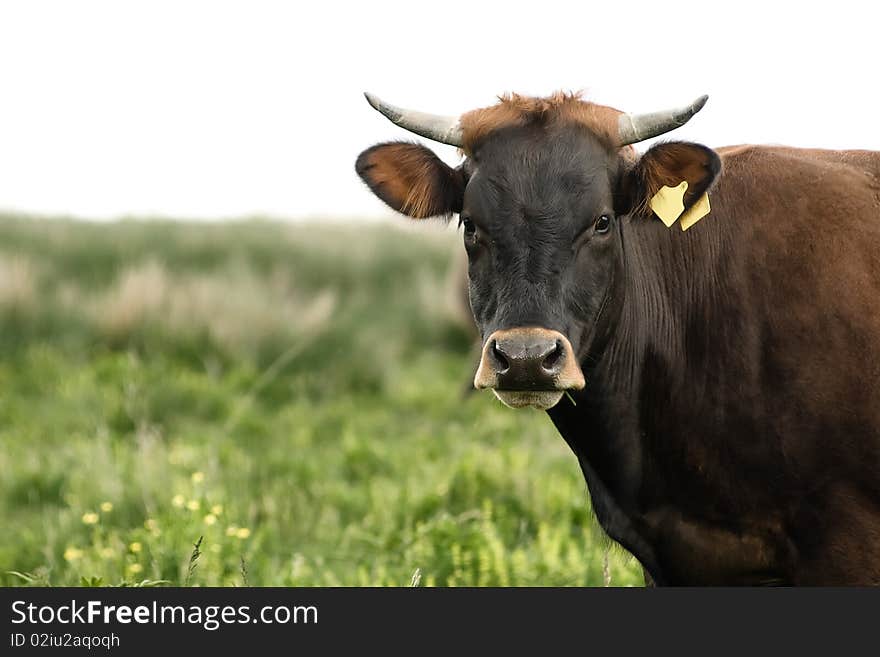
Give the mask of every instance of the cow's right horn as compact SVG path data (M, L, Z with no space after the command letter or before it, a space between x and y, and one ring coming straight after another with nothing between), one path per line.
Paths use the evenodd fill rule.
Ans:
M646 114L621 114L618 119L619 135L619 145L623 146L635 143L661 135L685 124L698 112L702 109L708 99L708 95L703 95L688 105L683 107Z
M462 146L462 131L458 117L431 114L402 108L386 103L376 96L365 92L365 97L372 107L381 113L394 123L416 134L438 142L458 147Z

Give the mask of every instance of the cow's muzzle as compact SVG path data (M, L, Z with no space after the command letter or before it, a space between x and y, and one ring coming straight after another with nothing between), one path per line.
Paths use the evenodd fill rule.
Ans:
M553 406L559 401L566 390L583 389L585 381L569 340L559 332L542 328L523 327L496 331L490 335L483 346L480 364L475 376L474 385L478 389L491 388L499 399L507 405L515 408L529 406L547 409Z

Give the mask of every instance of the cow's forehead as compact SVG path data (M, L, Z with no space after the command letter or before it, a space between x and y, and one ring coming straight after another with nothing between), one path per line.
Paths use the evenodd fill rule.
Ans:
M573 212L575 208L607 204L611 189L610 185L616 160L593 134L578 126L568 125L548 131L536 126L507 127L490 135L473 158L467 162L465 169L470 174L463 205L466 213L505 223L513 216L525 218L561 218Z
M617 158L592 132L577 124L565 124L560 126L547 127L538 125L510 126L497 130L487 137L474 155L467 160L464 169L472 181L480 181L478 186L491 185L494 194L502 194L507 190L523 189L536 186L562 192L577 193L599 181L607 181L609 171L615 169Z
M577 166L590 161L604 162L614 154L591 130L578 123L562 123L553 125L533 124L500 127L486 136L471 157L477 167L536 168L553 163L558 167L570 165Z

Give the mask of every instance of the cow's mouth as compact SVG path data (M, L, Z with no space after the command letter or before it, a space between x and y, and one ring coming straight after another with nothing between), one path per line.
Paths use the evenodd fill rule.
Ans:
M513 408L518 408L533 407L542 410L548 410L557 404L561 399L565 391L521 391L499 390L493 389L494 395L507 406Z
M518 327L496 331L489 336L483 347L480 365L475 375L474 384L477 389L490 388L503 403L512 408L533 407L545 410L551 408L559 402L566 390L576 390L584 387L585 380L569 340L558 331L537 327Z

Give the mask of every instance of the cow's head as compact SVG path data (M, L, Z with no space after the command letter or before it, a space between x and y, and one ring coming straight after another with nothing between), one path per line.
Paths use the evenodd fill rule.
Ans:
M581 364L598 355L613 328L622 297L623 247L627 232L649 216L648 202L661 187L689 183L683 201L686 209L704 194L720 170L719 156L704 146L681 142L656 145L639 158L630 144L662 134L683 124L705 105L706 96L681 109L634 116L582 100L576 95L557 94L547 99L507 95L495 106L451 118L397 108L367 94L368 101L393 122L420 135L461 148L466 159L453 170L423 145L401 142L379 144L360 154L355 169L375 194L392 208L414 218L459 215L469 262L470 299L474 317L483 338L482 356L473 385L491 389L508 406L553 407L567 390L583 389L585 382Z

